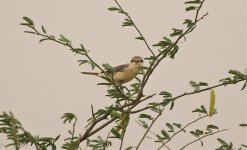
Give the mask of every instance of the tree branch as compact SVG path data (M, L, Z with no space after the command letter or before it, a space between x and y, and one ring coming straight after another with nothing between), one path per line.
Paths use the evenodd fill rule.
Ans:
M235 83L223 83L219 84L206 88L196 91L186 93L186 92L182 94L170 99L171 100L175 101L175 100L185 96L191 95L199 93L213 89L219 87L228 85L235 84L242 81L246 81L243 79L239 80L236 80ZM154 106L146 106L148 107L144 107L144 108L129 112L131 113L131 114L140 112L145 110L148 109L152 108ZM157 106L161 105L164 103L162 102L161 102L156 105Z
M114 0L115 2L118 6L122 12L125 12L124 14L125 14L126 17L132 22L133 26L139 34L142 39L144 42L146 46L153 56L155 56L154 52L152 50L146 40L141 32L132 19L128 13L127 14L123 9L117 0Z
M208 136L210 136L217 133L229 130L230 129L225 129L221 130L207 134L191 142L187 144L181 148L179 149L182 150L188 146L204 138Z
M156 119L153 119L150 125L147 129L143 136L142 137L136 148L136 150L138 150L138 149L143 141L147 134L150 130L152 126L153 126L156 121L161 115L164 110L164 108L161 110L160 111L156 117L154 118Z
M137 99L142 95L143 91L144 88L150 76L153 72L155 69L159 64L166 56L167 53L175 47L182 38L186 35L191 32L191 30L195 28L197 23L201 20L206 16L209 14L207 13L200 18L198 20L198 15L203 3L204 3L205 0L203 0L203 1L200 6L196 13L196 15L194 25L190 26L185 32L181 34L173 44L159 53L156 57L159 58L161 55L161 58L157 60L153 60L150 65L146 73L143 77L141 84L141 88L139 93L136 99Z
M173 136L175 136L182 131L185 131L183 130L192 124L200 120L209 116L210 115L206 115L201 117L200 117L195 120L192 121L186 125L178 131L171 136L168 140L161 145L158 149L159 150L164 146L170 141L173 140L171 139L175 137Z

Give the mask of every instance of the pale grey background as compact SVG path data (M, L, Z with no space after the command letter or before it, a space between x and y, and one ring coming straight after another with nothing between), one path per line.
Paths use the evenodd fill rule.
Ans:
M121 24L124 18L121 14L108 12L107 8L115 5L113 0L102 1L88 0L63 1L59 0L45 0L41 1L27 0L18 1L10 0L0 0L0 41L1 45L0 54L0 112L11 110L22 123L25 128L35 134L43 136L55 136L60 133L65 137L70 126L62 124L62 120L58 119L66 112L73 112L79 117L77 132L83 131L87 119L90 115L90 105L93 104L95 109L111 104L111 100L104 96L106 89L96 85L102 79L80 75L80 71L90 70L90 67L80 67L76 61L81 58L76 56L64 47L58 44L50 42L38 43L39 37L22 33L26 28L19 25L22 21L22 16L30 16L38 26L44 25L48 33L56 35L63 34L72 39L75 46L82 42L90 51L90 55L100 64L108 62L113 65L128 62L133 55L148 57L149 53L143 42L133 39L138 35L133 28L122 28ZM145 94L150 94L164 90L172 92L174 96L192 90L188 83L190 80L207 82L211 85L217 84L218 80L228 76L227 71L231 69L238 69L242 71L246 66L246 0L234 0L206 0L202 13L209 12L209 16L199 23L197 29L187 37L187 41L179 44L181 48L174 60L167 59L161 63L150 79L145 90ZM247 122L246 91L240 91L242 84L216 89L216 106L219 113L215 116L200 122L193 127L204 127L208 124L214 123L221 128L227 128L231 130L203 140L205 145L201 148L200 143L193 144L189 149L203 149L207 150L212 149L219 145L216 140L219 136L227 141L231 141L238 146L247 141L247 130L238 126L239 123ZM189 17L191 13L185 13L183 1L165 0L146 1L142 0L123 1L119 1L130 14L150 44L156 43L165 35L170 33L172 27L180 28L183 20ZM153 126L158 131L162 129L166 122L180 122L185 124L199 116L189 113L195 108L203 104L207 106L209 101L209 91L199 94L182 98L176 102L174 110L165 112L163 117ZM145 131L136 124L133 117L130 123L129 130L126 135L125 146L131 145L135 146ZM178 137L168 145L172 149L179 148L194 138L188 135ZM142 150L157 149L158 145L154 145L152 141L147 139L143 144ZM5 138L0 135L0 149L4 149L1 144L6 144ZM157 96L151 100L160 101L161 97ZM107 130L103 130L104 137Z

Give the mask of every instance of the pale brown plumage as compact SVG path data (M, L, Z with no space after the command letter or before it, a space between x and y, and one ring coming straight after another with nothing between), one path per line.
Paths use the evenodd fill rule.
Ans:
M134 78L135 78L138 73L141 66L142 66L143 60L140 56L134 56L131 60L131 62L130 63L121 65L114 67L113 78L114 81L118 83L123 84L130 81ZM102 73L96 72L80 72L83 74L94 75L100 77L105 77L105 74L101 72Z

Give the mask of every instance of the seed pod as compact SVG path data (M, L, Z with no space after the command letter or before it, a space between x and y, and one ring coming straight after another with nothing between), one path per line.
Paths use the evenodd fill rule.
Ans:
M215 91L212 89L210 92L210 99L209 110L209 114L207 114L211 117L215 112L215 107L214 109L215 105Z

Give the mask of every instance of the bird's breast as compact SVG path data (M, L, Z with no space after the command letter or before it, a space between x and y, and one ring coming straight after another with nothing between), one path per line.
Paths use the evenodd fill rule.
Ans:
M124 83L128 82L134 78L138 73L139 69L138 71L138 68L134 67L129 67L119 72L116 72L113 77L113 79L117 82Z

